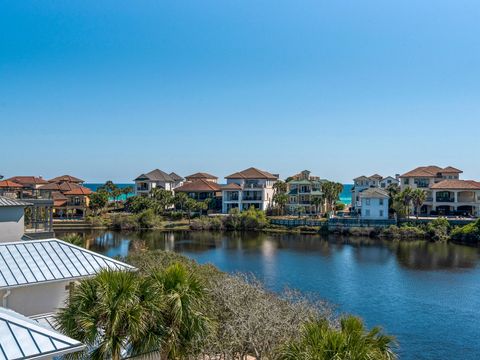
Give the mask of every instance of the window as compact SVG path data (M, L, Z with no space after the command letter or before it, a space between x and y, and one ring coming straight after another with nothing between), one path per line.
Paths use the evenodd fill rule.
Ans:
M382 217L384 216L384 211L382 210L379 211L379 216Z
M368 218L370 215L370 210L368 209L365 211L365 214Z
M409 185L409 179L407 178L404 179L404 184L407 185Z
M366 199L366 205L370 205L370 199Z
M379 205L383 206L384 204L384 199L379 199Z

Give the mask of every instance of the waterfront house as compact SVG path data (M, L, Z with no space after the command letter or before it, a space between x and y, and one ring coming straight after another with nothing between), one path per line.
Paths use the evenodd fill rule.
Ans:
M89 189L80 185L84 181L65 181L69 179L65 177L56 178L56 182L51 182L38 188L39 193L41 198L53 199L54 217L57 218L84 218L88 212L90 196L93 192Z
M360 214L362 219L375 220L387 220L389 217L389 195L387 191L379 187L364 189L359 195L361 204L360 209Z
M277 181L279 176L252 167L242 171L234 173L226 177L227 184L222 187L222 213L229 213L232 209L237 208L241 211L246 210L253 206L258 209L265 210L273 205L273 184Z
M420 208L420 215L445 215L480 216L480 182L472 180L461 180L459 175L463 172L456 168L450 166L443 168L436 166L423 166L412 170L400 176L400 186L402 190L408 187L415 189L423 189L426 193L426 200Z
M21 198L36 198L38 195L38 188L44 185L49 183L41 177L31 176L15 176L5 180L18 184L22 185L21 193L19 194Z
M313 214L322 213L325 209L325 204L324 200L320 205L315 204L315 198L320 198L321 200L323 195L322 190L322 184L327 180L321 180L320 177L311 175L310 171L305 170L300 173L288 178L287 184L288 188L288 197L287 210L290 214L294 214L298 212L299 208L303 208L302 213L307 214Z
M177 187L181 186L183 182L183 178L178 175L174 173L169 174L159 169L155 169L147 173L142 174L135 179L135 194L138 195L145 196L149 195L152 190L156 188L172 191Z
M78 178L70 175L61 175L63 176L56 177L47 181L50 183L73 183L78 184L80 185L84 183L84 180Z
M0 359L5 360L36 359L57 359L64 355L75 353L83 350L85 346L76 340L70 338L40 324L36 321L26 317L16 312L0 307Z
M9 180L2 180L4 181L0 181L0 196L4 196L12 198L19 198L22 190L23 189L23 185L14 182Z
M361 208L362 204L360 194L365 190L370 188L374 188L387 189L391 185L399 185L399 181L396 177L388 176L384 177L378 174L375 174L371 176L366 176L362 175L354 179L354 184L351 190L352 195L351 198L351 211L360 214L361 212Z

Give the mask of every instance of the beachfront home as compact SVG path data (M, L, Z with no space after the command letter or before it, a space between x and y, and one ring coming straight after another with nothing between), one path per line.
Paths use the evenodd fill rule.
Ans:
M173 172L169 174L159 169L155 169L147 173L142 174L135 179L135 195L147 196L153 189L158 188L170 191L172 191L177 187L182 185L184 179L180 176Z
M387 191L379 187L364 189L359 195L361 204L360 209L360 214L362 219L377 220L387 220L389 217L389 195Z
M20 192L21 198L36 198L38 195L38 188L44 185L49 183L41 177L31 176L15 176L7 179L6 180L17 184L22 185L21 194Z
M351 198L351 210L352 212L360 214L362 205L360 194L365 190L370 188L374 188L387 189L391 185L399 185L399 180L391 176L384 177L378 174L375 174L371 176L365 176L363 175L354 179L354 185L351 190L352 195Z
M90 196L93 192L89 189L80 185L84 182L79 179L71 177L74 181L66 181L69 179L66 176L52 179L50 183L37 188L41 198L45 198L52 199L54 204L54 217L59 218L84 218L88 211L90 200Z
M237 208L241 211L246 210L252 206L261 210L265 210L273 205L273 184L277 181L279 176L252 167L242 171L234 173L226 177L227 184L222 187L222 213L229 213L232 209Z
M311 175L310 171L305 170L300 173L287 178L288 194L287 212L291 214L295 214L299 212L299 208L301 208L301 212L305 214L313 214L322 213L324 210L325 204L323 200L321 204L315 204L315 198L322 199L322 184L326 181L319 178L321 177Z
M420 210L420 215L447 215L480 216L480 182L472 180L460 180L460 175L462 171L450 166L443 168L436 166L423 166L412 170L400 176L400 186L402 190L408 187L415 189L419 188L425 190L426 194L426 200Z
M220 185L215 182L209 181L205 179L197 179L199 180L189 181L185 182L182 186L178 187L174 190L176 194L179 193L184 193L191 198L198 201L202 201L209 200L209 210L217 211L221 210L222 202L221 203L222 190Z
M36 359L56 359L60 358L64 355L75 353L83 350L85 346L76 340L70 338L42 325L36 321L11 310L0 307L0 359L5 360Z

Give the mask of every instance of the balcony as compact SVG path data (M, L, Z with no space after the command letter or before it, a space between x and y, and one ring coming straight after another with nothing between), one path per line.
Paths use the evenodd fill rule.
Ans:
M136 190L139 191L149 191L148 187L136 187Z
M264 184L256 183L245 183L243 187L245 189L261 189L265 187L265 185Z
M436 202L451 203L455 202L455 199L453 198L441 197L437 197L436 200Z
M242 198L242 201L262 201L262 197L256 196L246 196Z

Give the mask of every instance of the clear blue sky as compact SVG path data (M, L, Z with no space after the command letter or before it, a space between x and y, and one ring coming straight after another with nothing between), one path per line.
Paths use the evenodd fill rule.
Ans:
M399 1L347 0L263 1L259 0L145 1L54 1L0 0L0 174L53 176L68 173L90 181L129 181L140 173L158 168L185 175L197 171L208 171L221 177L253 165L286 177L303 169L310 169L317 175L345 182L360 174L393 174L406 171L418 165L452 165L465 170L465 178L480 178L480 0L405 0Z

